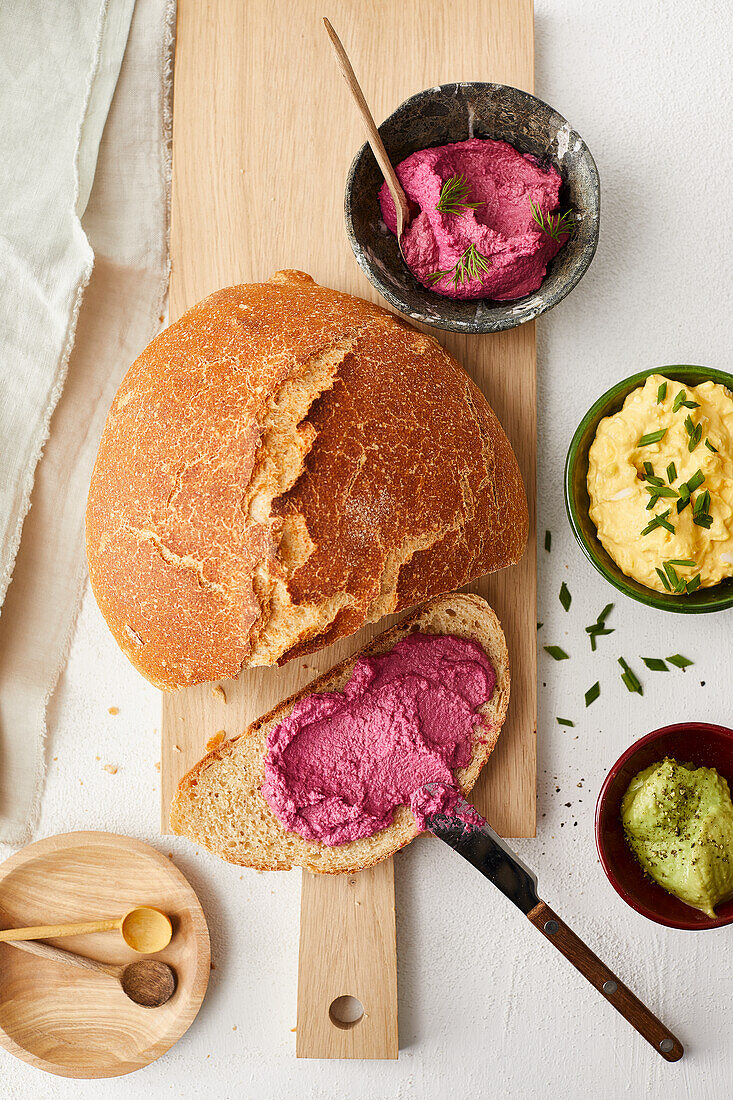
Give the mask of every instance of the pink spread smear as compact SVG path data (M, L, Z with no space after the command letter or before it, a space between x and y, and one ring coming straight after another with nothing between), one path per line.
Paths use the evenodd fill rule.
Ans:
M469 763L474 741L488 730L477 709L493 695L497 675L480 645L451 635L410 634L385 655L359 658L343 691L313 694L299 701L288 716L268 733L262 792L273 812L287 829L307 839L335 845L367 837L391 824L397 806L412 805L411 799L425 784L433 783L459 794L453 772ZM425 813L418 799L413 809L419 825L424 828Z
M396 172L408 198L418 205L421 212L410 222L401 242L406 261L416 278L425 286L448 298L510 300L523 297L540 288L548 264L566 241L569 233L554 241L533 219L530 199L546 216L559 210L560 175L552 165L546 170L529 154L521 154L507 142L473 138L465 141L419 151L397 164ZM441 213L436 209L444 182L454 176L464 176L469 202L481 204L475 210L465 209L460 213ZM430 277L437 272L451 272L472 243L488 263L488 270L457 284L451 274L435 282ZM385 183L378 194L383 219L390 232L396 233L396 216L392 199Z
M487 823L469 804L465 803L459 790L452 786L433 784L426 788L421 788L414 792L410 800L410 807L420 828L424 830L429 828L429 818L435 815L446 815L462 822L465 827L481 827Z

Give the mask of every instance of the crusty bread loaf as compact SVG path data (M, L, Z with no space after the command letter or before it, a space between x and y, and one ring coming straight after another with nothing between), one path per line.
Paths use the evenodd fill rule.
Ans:
M227 861L264 870L284 870L298 865L320 873L354 873L390 856L420 832L409 807L398 807L393 824L371 836L334 846L304 839L297 834L286 831L261 793L268 732L289 714L296 702L312 693L343 689L359 656L385 653L410 632L449 634L475 641L483 647L497 674L493 697L479 709L488 726L475 741L469 765L456 771L456 782L465 796L471 789L495 745L507 711L510 687L509 661L504 635L495 613L483 599L473 594L455 594L433 599L391 629L375 637L372 642L255 721L243 735L219 744L182 779L171 807L170 822L173 833L185 835Z
M237 675L243 667L272 664L321 648L371 622L520 560L527 538L527 505L519 470L507 438L484 397L455 360L435 341L374 304L318 286L303 272L280 272L268 283L225 288L197 304L154 340L131 367L113 402L96 461L87 508L87 548L91 582L100 607L121 648L144 675L164 689Z

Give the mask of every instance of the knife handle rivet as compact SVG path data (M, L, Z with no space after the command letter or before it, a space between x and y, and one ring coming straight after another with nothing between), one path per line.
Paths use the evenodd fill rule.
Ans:
M667 1053L671 1052L674 1048L674 1041L670 1038L666 1038L660 1041L659 1047L662 1052Z
M555 920L548 920L544 925L544 931L549 935L555 935L559 930L559 923Z
M612 980L609 980L603 983L602 989L605 994L610 996L617 992L618 986L616 982Z

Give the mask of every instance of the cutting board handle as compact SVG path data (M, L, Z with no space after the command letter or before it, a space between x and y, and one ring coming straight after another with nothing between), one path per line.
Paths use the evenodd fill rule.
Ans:
M296 1047L297 1057L395 1059L398 1055L395 905L393 864L391 858L357 874L319 875L303 870L301 893L301 910Z
M684 1051L682 1044L665 1026L552 910L545 902L541 901L527 915L529 919L538 929L572 964L654 1048L667 1061L674 1062L682 1058Z

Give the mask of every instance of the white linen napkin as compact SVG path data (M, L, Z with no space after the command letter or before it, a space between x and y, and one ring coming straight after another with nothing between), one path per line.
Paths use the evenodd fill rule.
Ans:
M0 171L3 199L0 229L0 602L6 597L0 613L0 840L17 845L28 840L37 816L45 764L45 713L67 655L86 575L82 530L88 483L105 416L123 373L163 323L168 279L168 221L171 61L175 0L77 0L71 5L7 0L0 8L0 114L4 136Z

